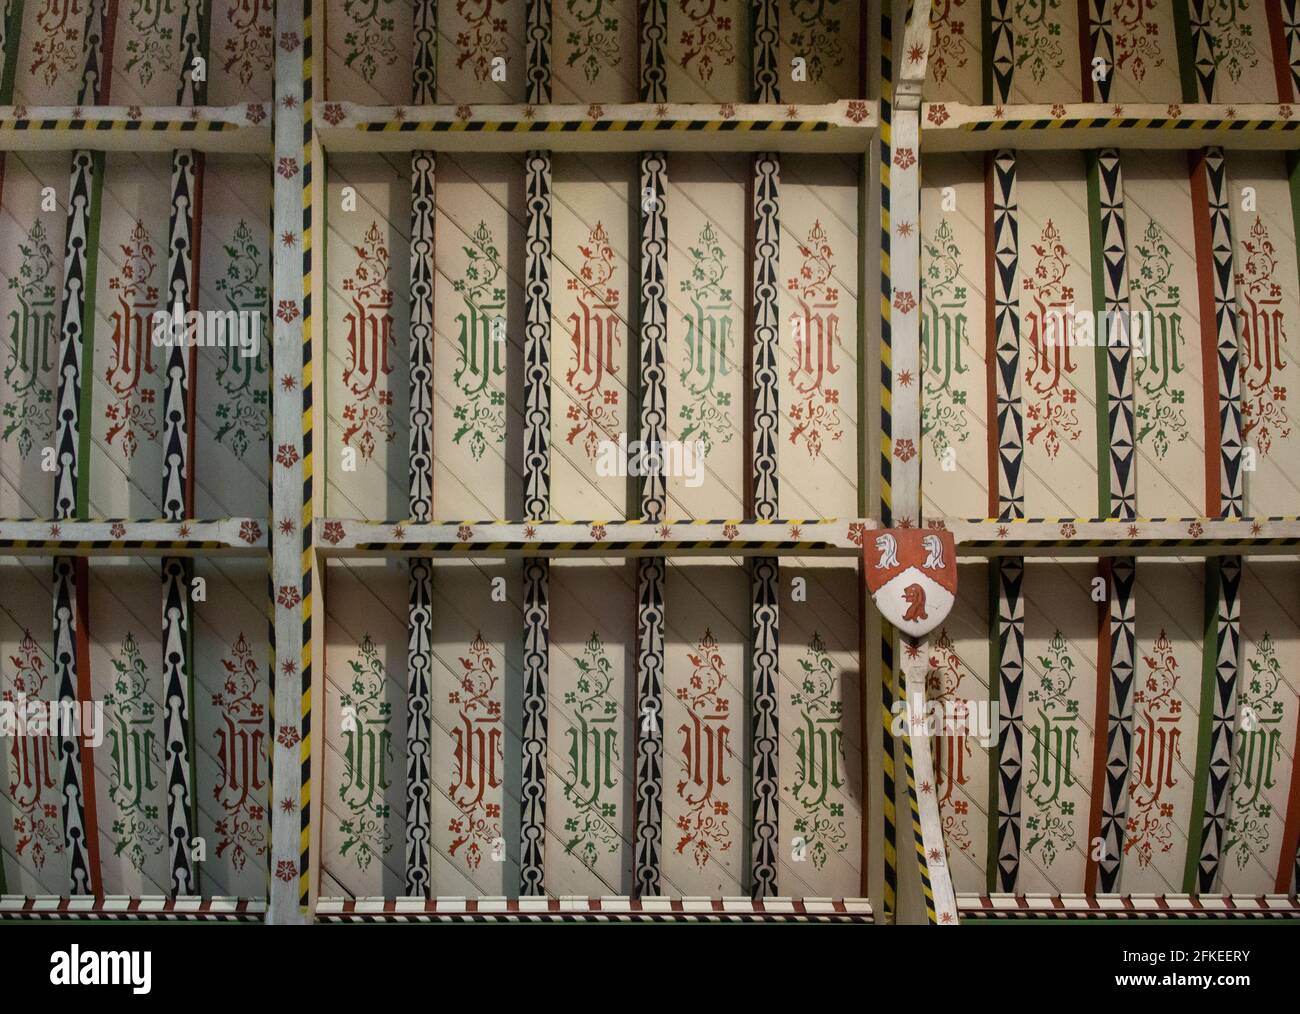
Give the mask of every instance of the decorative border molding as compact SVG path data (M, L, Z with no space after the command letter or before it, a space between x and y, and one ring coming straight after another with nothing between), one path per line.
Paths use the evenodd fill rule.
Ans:
M24 920L75 921L114 920L180 922L221 922L262 923L266 912L265 899L216 896L206 898L190 896L167 897L159 896L39 896L3 895L0 899L0 922Z
M527 76L527 103L538 105L549 104L552 100L552 3L548 0L527 0L525 37Z
M1002 894L984 895L960 894L957 901L964 919L1039 918L1075 919L1214 919L1243 917L1268 918L1294 918L1300 915L1300 906L1295 897L1272 895L1263 896L1192 894L1144 895L1027 895Z
M539 898L440 898L433 900L414 898L320 898L315 912L319 922L797 922L872 922L872 908L868 899L780 898L753 900L746 898L658 898L612 897L593 898L564 896Z

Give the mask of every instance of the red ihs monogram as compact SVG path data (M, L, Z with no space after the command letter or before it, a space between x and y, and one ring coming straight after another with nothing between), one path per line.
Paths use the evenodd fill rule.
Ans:
M715 795L730 782L726 772L730 753L729 700L718 693L725 680L724 661L711 631L707 628L695 651L687 654L694 669L687 687L678 688L676 695L687 707L687 718L677 731L682 735L681 778L677 784L677 794L687 808L677 820L677 828L682 833L675 850L682 855L689 848L698 868L704 868L714 851L729 851L732 844L728 822L729 804Z
M54 86L62 72L78 70L83 61L82 29L85 23L84 11L79 0L48 0L37 15L37 29L42 35L32 43L32 52L35 58L30 67L31 74L40 73L42 82L48 87Z
M501 802L497 791L502 786L503 732L501 701L494 695L499 680L489 647L479 632L469 647L469 656L459 658L463 670L459 690L449 694L449 702L458 706L457 723L451 734L454 764L449 795L461 813L450 822L449 829L455 836L448 848L448 854L454 856L465 845L463 857L468 868L479 868L486 848L496 853L500 846L501 828Z
M1032 305L1026 316L1031 361L1023 376L1037 398L1026 397L1025 415L1032 422L1027 438L1031 444L1041 435L1046 453L1053 459L1059 453L1062 439L1073 441L1082 436L1076 404L1077 391L1064 381L1077 369L1072 357L1074 290L1064 282L1068 270L1067 251L1052 220L1048 218L1038 244L1031 245L1038 258L1033 273L1024 279L1023 287L1031 295Z
M1130 805L1123 848L1125 855L1134 853L1140 867L1148 867L1157 852L1168 852L1173 848L1176 825L1174 802L1166 798L1166 791L1178 786L1177 773L1181 756L1181 700L1176 692L1179 677L1171 643L1163 628L1153 646L1153 655L1143 656L1149 674L1134 695L1134 735L1132 773L1128 791Z
M973 751L967 736L970 701L958 693L967 671L953 645L946 629L940 629L933 650L928 660L927 689L928 700L940 703L947 708L946 717L951 717L953 726L941 728L941 743L935 751L935 763L943 837L950 847L969 852L972 845L967 819L969 807L968 800L960 796L954 799L954 789L965 787L971 778L965 769Z
M110 446L120 434L123 455L132 458L139 446L139 433L154 442L160 436L154 406L157 393L148 378L156 373L152 357L151 315L157 306L160 291L152 283L157 258L151 238L142 221L137 220L128 243L121 246L125 261L118 276L110 279L109 288L118 295L111 316L113 323L111 361L104 374L113 395L104 412L110 423L105 440Z
M621 345L618 310L620 295L618 290L608 286L616 268L614 252L602 223L598 222L589 234L588 243L577 247L583 258L580 279L569 278L566 288L577 293L578 312L569 314L572 360L565 378L576 403L569 406L566 417L573 422L566 439L573 446L580 436L588 458L595 459L602 434L612 440L617 434L619 390L611 385L618 372L617 350Z
M212 794L224 812L214 829L220 838L216 851L218 859L228 852L234 870L243 870L249 858L265 855L267 847L263 790L267 788L266 773L267 752L265 710L259 699L258 667L248 640L241 631L232 647L230 656L221 660L226 676L221 693L212 695L220 716L214 735L217 742L218 780Z
M14 807L13 828L16 836L14 850L18 857L28 855L35 869L43 868L48 854L61 854L64 850L55 746L50 734L31 734L10 736L9 791ZM14 671L3 683L3 700L22 713L34 702L42 702L47 676L41 651L29 631L25 631L17 653L8 657Z
M839 290L833 283L833 251L826 232L818 219L808 234L807 241L799 246L803 262L798 275L787 282L799 309L790 317L794 337L795 367L789 371L788 380L795 388L795 402L789 410L793 424L789 440L796 444L802 439L811 457L816 458L822 453L825 440L840 441L843 431L838 407L839 389L828 386L831 377L840 371L835 359L836 346L841 346L838 314Z
M376 433L390 443L395 436L391 391L378 386L381 379L393 371L389 353L395 341L393 330L393 293L388 284L390 256L377 222L373 222L360 244L354 248L359 261L352 277L344 281L343 288L350 296L349 309L344 317L348 324L347 343L347 363L342 379L353 399L342 411L346 426L342 441L350 446L357 437L356 447L363 458L370 459L376 448Z
M1284 439L1290 436L1292 424L1285 406L1287 387L1277 382L1279 373L1287 366L1284 356L1286 336L1281 287L1276 280L1278 264L1275 248L1261 218L1257 216L1249 236L1242 240L1243 257L1242 268L1235 277L1241 307L1240 334L1240 372L1245 388L1242 401L1243 439L1251 439L1261 455L1268 454L1275 436Z

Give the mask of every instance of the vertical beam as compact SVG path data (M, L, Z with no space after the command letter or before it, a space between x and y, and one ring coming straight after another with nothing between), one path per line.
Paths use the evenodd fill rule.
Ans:
M275 158L302 167L298 174L276 174L273 195L273 296L276 314L273 324L273 376L301 378L299 385L272 384L272 502L277 523L271 526L270 590L273 600L272 646L275 658L271 721L274 738L272 747L271 874L267 918L273 925L307 922L311 888L313 831L311 789L315 561L313 526L315 511L315 365L318 349L313 329L319 327L312 301L312 232L317 166L313 160L318 150L313 134L312 0L277 0L276 38L301 37L301 45L278 51L275 66L276 109L273 130Z
M657 896L660 891L660 850L662 835L662 743L664 644L665 624L664 591L666 562L663 557L638 558L638 615L636 808L634 884L639 896ZM666 205L667 161L664 153L641 154L640 192L642 213L640 251L640 415L639 436L645 447L662 448L666 440L666 381L665 364L667 312L667 212ZM666 494L661 453L642 481L640 517L657 522L664 518Z
M190 558L164 557L161 562L165 764L167 775L167 815L172 896L199 894L198 870L190 859L191 841L197 829L197 800L194 793L193 630L190 592L194 565ZM196 350L179 341L168 347L164 400L162 502L164 518L175 521L194 516L194 393ZM185 149L173 151L169 227L168 285L164 303L166 310L187 312L197 307L200 219L203 155ZM187 0L182 11L180 72L177 87L177 105L202 104L206 99L206 77L195 82L193 71L197 59L205 57L207 4L202 0Z
M1113 0L1079 0L1082 98L1084 102L1110 102L1113 74L1115 67L1113 21ZM1093 80L1092 61L1098 58L1102 59L1106 74L1098 80Z
M525 517L542 521L550 516L550 426L552 202L551 154L533 151L526 156L527 242L525 256ZM520 894L526 896L544 895L544 855L548 716L547 701L549 674L549 561L539 558L524 561L524 650L521 812ZM540 76L530 78L532 87L539 87Z
M779 5L777 0L751 0L752 50L751 68L752 72L752 101L760 103L780 103L779 78Z
M91 408L95 280L104 155L78 149L72 158L61 309L56 430L55 520L88 519L90 427L81 425ZM102 896L95 800L93 749L74 734L60 737L65 847L69 857L70 893ZM58 557L54 563L53 615L54 671L63 708L90 699L88 604L88 567L86 558ZM104 63L111 62L111 29L117 14L116 0L97 0L88 7L84 29L85 67L79 93L80 103L107 103L111 73Z
M1133 684L1136 643L1134 587L1136 562L1131 558L1119 557L1099 564L1109 592L1100 635L1096 715L1107 714L1106 737L1097 736L1094 745L1094 773L1089 840L1099 837L1104 841L1100 857L1089 847L1085 887L1088 893L1115 891L1118 885L1124 839L1133 728ZM1137 518L1133 402L1132 350L1130 344L1114 345L1103 339L1096 348L1098 387L1099 516L1128 521ZM1129 306L1123 186L1119 152L1113 148L1087 154L1091 261L1094 305L1110 313L1126 312Z
M433 435L434 278L435 154L429 150L412 154L411 177L409 392L409 472L408 511L412 521L432 521L433 465L432 439ZM409 563L407 680L407 776L405 808L405 895L426 898L430 891L431 794L430 775L432 721L431 675L433 562L430 558L413 557ZM419 11L430 4L417 4L417 41L420 37ZM415 89L418 96L423 88L418 78Z
M408 446L409 471L408 512L413 521L430 521L433 515L433 381L434 331L436 160L433 151L417 151L411 155L411 218L409 267L410 299ZM430 895L431 790L430 777L432 722L431 677L433 564L431 558L415 557L409 561L407 677L407 775L405 805L405 895L424 898ZM436 3L432 0L416 0L413 13L413 63L412 102L417 105L436 102L437 42Z
M638 0L639 98L642 103L664 103L668 101L666 83L666 59L665 50L667 31L667 0Z
M988 0L989 8L985 21L984 58L984 98L986 104L1001 104L1009 102L1015 65L1015 38L1012 26L1012 0Z
M1281 3L1267 4L1266 9L1279 103L1291 103L1295 101L1300 74L1300 13L1297 0L1281 0Z
M526 25L527 100L532 105L548 104L552 101L551 70L552 14L550 0L527 0Z

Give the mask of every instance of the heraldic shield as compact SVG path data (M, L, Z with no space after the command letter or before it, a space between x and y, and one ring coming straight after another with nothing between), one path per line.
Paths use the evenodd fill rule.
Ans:
M897 628L913 637L922 637L940 625L952 609L957 588L955 541L950 531L907 529L885 529L869 533L864 548L866 579L872 598L883 617Z

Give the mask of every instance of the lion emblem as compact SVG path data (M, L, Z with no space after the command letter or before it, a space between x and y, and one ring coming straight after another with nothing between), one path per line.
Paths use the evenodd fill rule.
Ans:
M926 611L926 591L920 584L914 583L903 588L903 596L909 606L903 617L904 622L916 622L928 619L928 615Z

